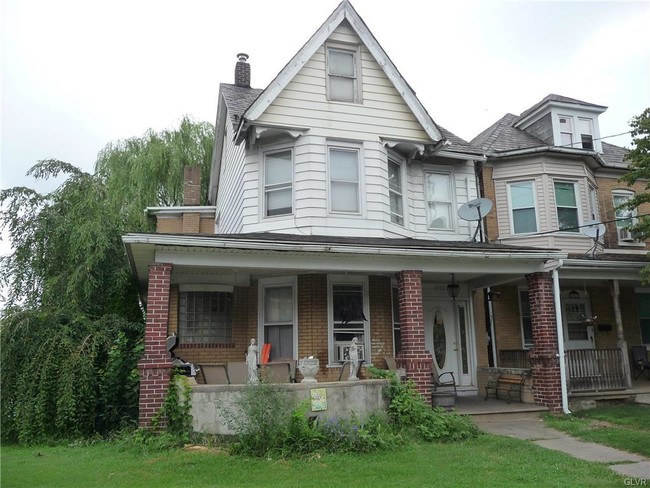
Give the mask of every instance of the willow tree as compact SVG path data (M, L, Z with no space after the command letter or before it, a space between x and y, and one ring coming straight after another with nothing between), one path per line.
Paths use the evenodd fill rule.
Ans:
M207 180L213 134L210 124L193 122L185 117L178 128L160 132L148 131L144 136L108 144L99 155L94 174L87 173L70 164L53 159L40 161L27 173L37 180L67 176L62 184L53 192L43 193L23 186L0 191L0 227L7 230L13 249L11 254L0 259L0 282L7 291L7 306L0 321L0 361L2 439L36 443L47 439L85 436L94 432L106 432L127 422L137 420L137 366L143 329L143 315L121 237L124 233L150 230L143 211L145 207L181 204L184 165L200 165ZM207 181L203 192L204 202L207 194Z

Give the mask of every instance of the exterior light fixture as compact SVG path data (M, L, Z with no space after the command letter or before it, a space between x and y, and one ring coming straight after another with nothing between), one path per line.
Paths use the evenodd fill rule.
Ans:
M451 284L447 285L447 290L448 294L452 299L456 299L458 296L460 291L460 287L459 285L455 283L455 276L453 272L452 275L452 280Z
M493 291L488 292L488 300L493 302L501 300L502 292L491 290Z
M568 293L568 297L571 299L577 299L580 297L580 293L576 290L572 290Z

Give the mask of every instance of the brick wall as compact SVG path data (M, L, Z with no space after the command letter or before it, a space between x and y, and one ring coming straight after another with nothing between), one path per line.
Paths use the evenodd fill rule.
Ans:
M477 362L477 366L489 366L488 348L486 326L484 301L482 288L473 292L472 295L474 314Z
M551 273L534 273L526 276L528 283L532 321L532 326L534 347L530 355L533 384L533 391L535 403L547 406L551 412L559 412L562 408L560 369L558 357L558 344L552 280Z
M181 217L177 217L173 218L157 218L156 225L156 233L170 233L174 234L181 233L183 224Z
M400 353L396 358L398 367L405 368L407 377L413 380L417 389L427 403L431 404L431 378L433 359L429 351L425 350L424 327L424 318L422 298L422 272L418 270L405 270L398 273L397 277L399 294L400 322L402 347Z
M369 276L369 300L371 331L371 356L373 364L380 368L385 366L384 357L393 357L394 353L392 323L392 287L390 277L382 276Z
M169 295L172 264L151 264L149 268L149 277L146 326L145 328L144 353L138 365L140 376L139 409L139 423L141 427L149 427L152 420L161 407L167 394L171 371L171 363L166 344L169 310Z
M637 193L641 192L645 192L645 182L638 182L630 187L614 178L607 178L599 177L597 180L598 187L597 194L601 221L610 221L616 219L614 208L612 190L620 190L633 191ZM619 245L616 226L616 222L606 223L605 246L608 248L621 248L630 249L631 246ZM646 214L650 213L650 203L644 203L638 209L638 214ZM646 242L645 249L650 251L650 245ZM632 246L633 249L644 249L644 247L636 247Z
M598 317L595 322L595 342L597 348L617 348L617 332L613 308L613 299L609 287L591 287L586 289L590 296L592 314ZM636 300L633 288L621 288L619 298L625 339L628 345L640 344L641 338L638 320ZM599 330L599 325L608 325L612 327L610 331Z
M185 166L184 169L183 203L184 206L195 206L200 205L201 177L201 166Z
M494 168L485 164L482 168L482 187L483 185L481 196L489 199L496 205L495 185L493 179L493 172ZM498 229L497 214L496 208L485 217L487 236L489 241L493 241L499 236Z

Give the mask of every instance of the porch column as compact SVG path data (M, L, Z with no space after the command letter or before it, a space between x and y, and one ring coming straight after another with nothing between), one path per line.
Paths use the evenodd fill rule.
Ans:
M537 272L526 276L528 284L531 315L533 342L534 346L530 355L533 385L533 392L535 403L548 407L551 412L562 412L561 376L558 355L558 341L554 300L552 274L548 272Z
M149 278L145 335L144 341L145 351L138 365L140 376L139 407L139 427L149 427L152 419L160 409L167 393L171 374L172 362L166 344L169 315L169 295L172 265L164 263L156 263L149 266Z
M397 273L401 337L401 350L396 358L397 366L405 369L407 377L413 380L417 389L422 395L427 403L431 404L432 383L431 378L433 358L429 351L425 350L424 327L424 317L422 293L422 270L404 270Z
M628 354L627 345L624 334L620 304L620 292L618 280L611 280L610 283L611 294L613 299L613 305L615 320L617 331L617 347L621 350L622 358L622 365L625 376L627 388L631 388L631 374Z

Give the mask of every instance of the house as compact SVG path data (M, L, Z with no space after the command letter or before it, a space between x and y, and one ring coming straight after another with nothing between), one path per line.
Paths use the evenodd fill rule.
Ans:
M200 176L195 168L186 168L184 206L148 209L158 224L156 233L125 235L123 240L147 310L145 349L141 362L140 423L147 426L166 395L171 363L164 339L173 332L180 338L176 354L196 364L242 361L250 339L270 345L270 361L293 360L311 355L321 360L317 379L326 385L337 378L354 337L365 365L382 366L393 357L428 402L431 398L432 371L454 373L461 395L479 392L479 366L487 363L483 306L484 290L505 283L525 282L532 311L529 322L534 336L550 338L536 342L537 361L531 372L536 401L556 411L562 408L555 316L545 311L554 309L552 274L570 254L536 242L484 242L482 222L459 218L458 211L479 197L490 163L483 148L467 143L436 123L348 0L343 1L265 89L251 88L251 65L246 54L238 55L234 83L220 85L212 173ZM198 182L210 177L209 206L199 206ZM483 168L482 179L477 177L476 168Z
M470 142L485 152L486 160L479 163L481 194L494 201L496 210L486 218L488 241L498 243L560 249L568 253L557 270L556 320L561 324L560 349L566 352L566 380L572 404L579 408L582 396L617 394L631 386L628 353L630 346L650 344L650 290L640 283L640 270L647 265L648 242L637 240L630 230L638 213L647 214L650 208L647 204L633 211L621 209L620 205L639 191L645 191L645 181L629 187L618 179L626 172L625 149L605 142L599 130L599 116L606 112L606 107L558 95L551 94L518 116L508 113ZM501 300L490 302L492 323L487 325L493 337L489 351L478 361L484 365L529 367L535 360L535 331L531 326L530 291L524 279L490 288Z

